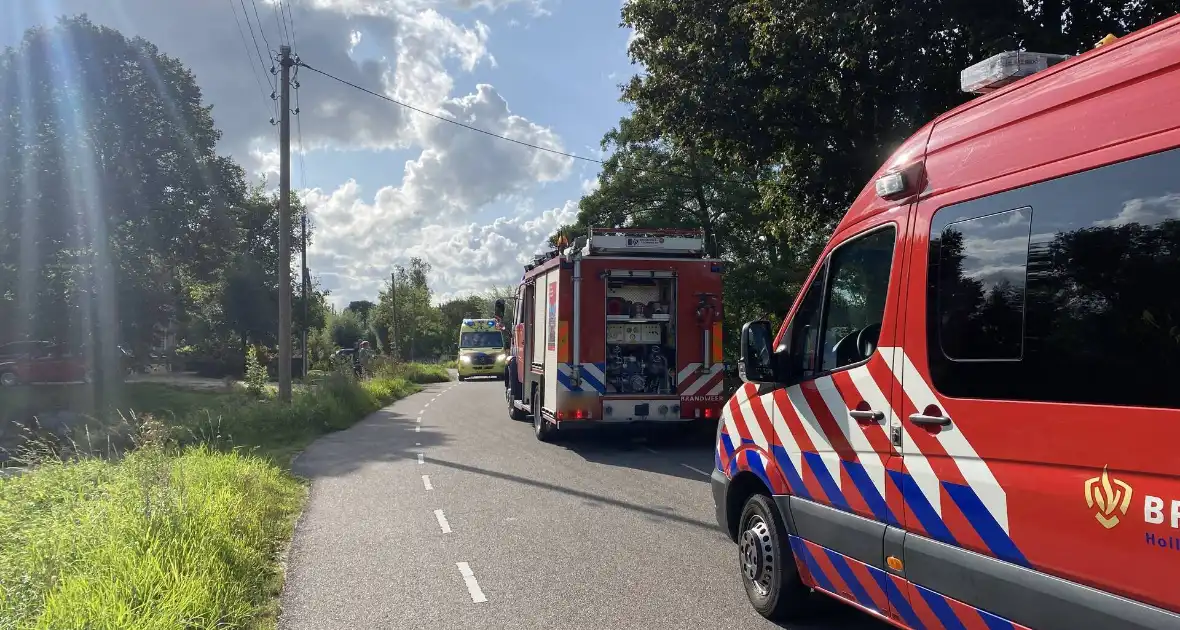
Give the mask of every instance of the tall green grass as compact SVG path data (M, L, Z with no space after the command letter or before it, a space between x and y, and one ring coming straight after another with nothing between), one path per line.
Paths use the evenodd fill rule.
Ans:
M305 486L266 460L239 453L217 452L203 447L170 454L156 445L136 451L117 463L94 458L68 463L45 463L34 472L0 481L0 629L44 628L133 629L250 627L277 592L279 573L274 559L286 542L305 495Z
M312 388L295 393L290 405L283 405L273 398L256 399L244 394L224 396L208 407L192 409L185 413L160 418L170 427L171 436L181 445L206 444L221 448L241 448L273 458L280 466L287 466L291 456L320 435L347 428L360 419L392 402L420 390L419 385L406 378L379 376L358 380L345 373L331 373Z
M23 475L0 480L0 630L63 628L152 630L170 628L269 628L275 621L275 599L282 585L277 556L287 543L306 494L305 485L285 471L292 454L321 434L346 428L373 411L420 388L416 383L439 380L437 368L384 365L369 378L359 380L346 373L328 374L312 388L296 393L290 406L240 393L182 392L157 386L138 392L140 405L152 415L122 416L135 446L111 459L86 455L94 449L76 448L65 462L55 444L31 449L36 466Z

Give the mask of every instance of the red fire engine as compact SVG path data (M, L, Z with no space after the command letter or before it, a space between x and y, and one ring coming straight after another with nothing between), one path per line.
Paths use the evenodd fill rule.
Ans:
M521 421L532 415L537 439L545 440L566 423L690 422L695 419L716 420L724 400L724 368L721 345L721 261L707 258L703 233L683 230L591 229L588 234L537 258L527 267L517 292L511 351L505 373L506 395L510 416Z

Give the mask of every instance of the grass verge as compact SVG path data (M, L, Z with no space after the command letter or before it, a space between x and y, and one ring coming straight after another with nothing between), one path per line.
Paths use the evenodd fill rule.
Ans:
M306 494L305 485L286 471L291 456L321 434L346 428L373 411L420 388L417 383L449 380L444 367L403 365L379 367L371 378L359 381L342 374L327 375L315 386L297 394L289 406L232 392L179 392L158 384L134 391L142 415L128 420L134 448L112 460L85 455L64 462L47 456L25 475L0 479L0 630L35 628L145 629L166 628L270 628L275 624L275 599L283 582L277 556L287 543ZM51 444L41 455L53 453Z

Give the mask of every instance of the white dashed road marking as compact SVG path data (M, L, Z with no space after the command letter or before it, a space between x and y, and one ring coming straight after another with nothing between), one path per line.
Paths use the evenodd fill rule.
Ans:
M681 464L682 466L691 470L707 477L711 476L710 473L707 473L699 469L689 465L685 464Z
M416 425L415 428L415 432L420 432L421 428L421 425Z
M645 446L644 449L651 453L658 453L658 451L657 450L650 447Z
M451 533L451 528L442 510L437 508L434 512L439 525L442 531L442 533L447 534Z
M419 465L420 464L424 464L424 455L423 453L418 453L417 455Z
M425 490L433 490L433 487L431 483L430 479L428 475L422 475L422 479Z
M464 562L456 562L457 566L463 578L472 599L473 603L479 603L487 601L468 563Z

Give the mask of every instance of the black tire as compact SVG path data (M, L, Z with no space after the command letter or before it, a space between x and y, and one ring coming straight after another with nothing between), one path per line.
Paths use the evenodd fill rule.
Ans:
M20 384L19 378L15 372L11 371L0 372L0 385L7 387L15 386Z
M528 418L528 414L516 406L513 393L513 389L510 384L506 384L505 389L505 396L508 408L509 416L513 421L523 421Z
M468 377L460 375L457 377L459 382L463 382L466 381Z
M739 570L749 601L758 613L772 621L795 620L808 611L809 591L800 578L782 518L770 497L757 493L748 499L741 513L738 534L738 560Z
M546 442L552 441L553 433L554 430L552 424L545 419L542 410L540 396L540 392L534 392L533 397L532 411L534 431L535 436L539 441Z

